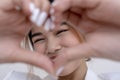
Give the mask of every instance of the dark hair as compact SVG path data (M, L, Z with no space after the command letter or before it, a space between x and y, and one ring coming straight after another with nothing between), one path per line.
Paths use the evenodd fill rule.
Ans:
M32 35L32 31L30 31L28 35L29 41L30 39L30 43L32 44L33 47Z
M49 0L51 4L54 0Z

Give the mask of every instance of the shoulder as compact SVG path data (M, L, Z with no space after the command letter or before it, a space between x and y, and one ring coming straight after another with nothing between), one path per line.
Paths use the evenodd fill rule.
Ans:
M95 72L88 68L87 73L85 79L86 80L92 80L90 79L95 80L120 80L120 72L114 72L104 73L97 75Z

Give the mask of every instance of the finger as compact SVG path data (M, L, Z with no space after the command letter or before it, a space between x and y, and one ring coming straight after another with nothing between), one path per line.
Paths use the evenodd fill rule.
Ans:
M37 66L38 67L45 69L46 71L52 74L54 74L52 63L47 57L42 55L35 52L27 51L29 50L20 49L15 52L14 53L11 57L12 57L13 62L21 62L26 63Z
M50 2L47 0L42 0L41 13L39 14L37 22L37 26L42 26L45 22L49 14L50 6Z
M55 15L55 17L59 18L60 16L64 14L64 12L68 11L68 10L70 10L71 8L73 8L73 7L78 7L79 9L85 8L85 9L88 9L88 8L95 8L98 5L100 0L55 0L54 3L52 4L52 7L54 9L54 14L53 15ZM59 16L59 17L58 17Z
M53 8L57 11L62 11L63 12L73 7L84 8L94 8L99 5L100 1L101 0L55 0L52 5Z
M29 8L31 1L32 0L13 0L13 3L16 9L17 6L18 8L22 9L22 10L25 14L29 16L31 13Z
M60 67L65 65L67 63L74 60L78 59L85 58L93 56L94 52L95 53L93 49L91 48L86 44L82 44L82 45L75 46L71 48L65 50L61 53L60 54L56 59L54 65L56 69L56 70L60 68Z
M30 2L30 10L32 14L31 13L30 20L37 25L38 18L41 12L42 4L43 4L41 0L33 0L31 4Z
M56 13L60 12L64 12L70 8L71 6L71 1L73 0L56 0L52 3L52 7Z
M83 43L77 46L75 46L69 49L67 49L65 54L67 57L68 61L76 60L77 59L89 57L93 56L94 52L95 51L91 48L93 47L90 47L87 43Z
M51 5L50 7L50 3L49 0L42 0L43 5L42 6L42 11L44 11L48 13L49 13Z
M32 1L35 5L35 7L40 9L41 10L43 2L42 4L42 0L32 0Z
M48 16L49 11L50 7L50 2L47 0L36 0L32 1L28 0L15 0L14 3L22 8L23 12L27 15L30 16L30 20L38 26L42 26L43 25L45 21Z
M81 21L81 17L83 17L79 14L71 12L69 12L69 16L67 17L67 21L74 25L74 26L78 26L78 23Z
M51 16L51 19L55 25L55 26L59 26L62 22L66 21L69 22L69 19L70 15L69 11L67 12L66 12L62 15L59 16L61 17L58 16L60 18L56 18L57 16L53 17L55 16Z
M52 4L52 7L50 12L51 12L52 17L54 17L54 19L52 19L54 21L55 24L58 24L62 22L62 20L66 20L66 18L70 17L70 14L71 12L70 11L71 10L70 8L71 8L71 0L62 0L62 1L56 0L54 1L54 3ZM65 14L67 15L65 16ZM67 3L65 4L65 3ZM58 6L59 5L59 7ZM62 5L64 5L62 6ZM68 16L66 17L66 16ZM57 5L56 5L57 4ZM78 12L78 11L77 11ZM66 13L67 13L67 14Z
M51 20L53 20L55 23L60 23L60 22L63 18L63 16L66 10L67 11L69 9L70 5L69 2L71 2L67 0L65 1L62 0L62 2L59 0L55 0L52 4L52 6L50 12L51 16L55 18ZM58 5L55 4L58 3L59 3L60 6L59 7L58 9ZM61 4L65 2L67 4ZM63 7L62 5L67 5ZM68 2L67 3L67 1L68 1Z

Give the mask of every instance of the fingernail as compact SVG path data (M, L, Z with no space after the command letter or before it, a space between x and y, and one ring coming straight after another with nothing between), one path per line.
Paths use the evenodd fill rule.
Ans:
M43 28L47 31L51 30L50 29L51 23L50 19L47 19L46 23L45 24L45 28Z
M34 2L33 4L32 1L29 5L30 12L33 13L33 12L35 8Z
M50 14L53 15L55 11L52 7L50 10Z
M56 73L57 76L59 76L62 72L64 69L64 67L62 67L58 69Z
M42 25L46 19L48 15L47 14L46 12L42 12L39 16L37 22L36 22L38 27L41 26L42 26Z
M50 28L51 29L53 30L55 28L55 24L53 22Z
M51 16L52 21L54 22L55 20L55 16Z
M34 10L31 17L30 18L33 23L36 23L37 22L40 11L37 7L35 10L34 8Z

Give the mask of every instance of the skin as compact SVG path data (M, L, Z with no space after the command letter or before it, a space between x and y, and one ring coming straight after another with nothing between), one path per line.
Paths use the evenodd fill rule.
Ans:
M107 58L115 60L120 60L119 58L120 54L119 47L120 47L119 40L120 39L118 34L120 33L120 27L119 29L120 24L119 20L120 18L119 14L120 14L119 4L119 0L115 1L116 0L98 0L94 1L90 0L62 0L53 6L54 10L55 8L55 14L53 14L57 16L56 20L57 19L61 20L62 17L66 19L66 15L65 18L62 13L66 12L71 14L71 17L68 17L67 20L76 26L82 30L87 41L86 44L76 46L71 49L66 50L66 55L62 55L67 57L65 58L64 59L64 63L68 61L87 56L98 57ZM30 26L31 22L28 19L31 14L29 10L29 4L30 0L1 0L0 5L0 17L1 15L0 22L0 49L0 63L13 62L22 62L32 64L43 68L49 72L53 73L52 64L49 60L49 59L44 56L39 54L32 54L35 52L31 52L21 48L20 45L21 41L29 31L31 27ZM37 0L33 0L33 3L38 7L44 11L49 12L49 9L50 5L47 1L47 0L40 1L40 4ZM21 7L21 11L16 11L14 7L19 6ZM77 51L76 54L73 54L74 51ZM58 57L58 63L60 63L61 59L60 61ZM47 64L42 62L43 59ZM92 54L88 54L88 52L92 52ZM77 20L78 21L77 23L73 22ZM78 8L73 8L76 6L76 4ZM70 12L66 11L70 9ZM22 56L21 53L25 53ZM59 15L60 12L60 17L56 15ZM78 13L78 9L80 9L79 12ZM47 5L42 5L42 4L46 4ZM115 53L116 55L112 54ZM73 3L73 5L70 4ZM82 9L84 9L84 10L80 10ZM59 0L55 0L58 1L59 1ZM68 2L63 2L66 1ZM82 4L80 5L77 4ZM100 45L103 44L105 45ZM47 67L50 66L52 67Z
M120 51L119 46L120 48L119 40L120 42L120 35L119 37L120 31L120 12L120 8L119 10L120 4L119 6L120 1L110 0L55 0L55 1L52 5L53 10L54 8L54 13L50 14L55 17L54 22L58 25L62 20L66 20L69 22L81 31L85 37L86 41L84 44L78 46L74 46L70 49L66 50L66 58L64 58L64 63L75 59L79 59L85 57L89 57L106 58L108 59L120 61ZM61 63L60 60L62 58L58 58L58 63ZM90 53L90 54L87 53L91 52ZM74 54L75 53L77 54Z
M29 9L29 5L31 1L29 0L1 0L0 3L0 45L0 63L9 63L22 62L30 64L43 68L50 73L53 74L54 71L53 70L52 64L48 58L47 57L34 52L29 51L24 49L20 47L21 42L27 34L32 27L31 24L32 23L29 19L31 15L31 13ZM46 0L32 0L36 7L37 7L42 10L47 12L49 11L50 3ZM17 6L18 6L22 9L18 11L14 8ZM42 62L43 60L45 61L44 63ZM41 5L44 4L46 5Z
M66 53L64 52L65 50L74 46L78 46L76 45L81 44L82 40L79 38L78 37L73 29L74 28L71 28L68 24L60 23L62 24L59 27L55 27L54 29L47 31L43 28L45 27L39 27L41 28L35 27L32 29L32 35L33 35L32 39L33 45L34 43L33 47L35 51L41 53L39 54L47 55L53 63L54 65L55 70L56 70L60 67L59 64L56 64L57 58L59 56ZM71 61L64 65L64 69L60 75L60 76L64 76L69 74L73 72L79 67L80 67L80 59L72 61ZM34 35L37 33L39 35Z

